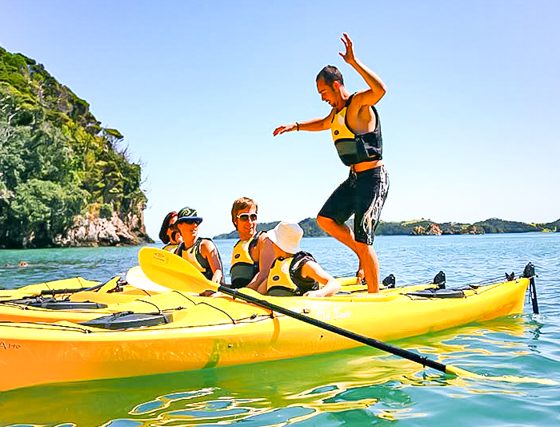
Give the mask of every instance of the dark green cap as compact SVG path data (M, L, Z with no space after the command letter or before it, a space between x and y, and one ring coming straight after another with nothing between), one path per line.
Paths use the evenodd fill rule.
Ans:
M178 216L177 223L178 223L189 220L195 220L201 222L202 222L203 218L198 216L196 209L195 209L188 207L184 207L178 212Z

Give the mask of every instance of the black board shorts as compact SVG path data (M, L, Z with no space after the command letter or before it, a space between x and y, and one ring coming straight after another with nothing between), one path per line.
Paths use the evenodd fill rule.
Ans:
M355 240L369 245L373 244L374 234L379 222L381 211L386 199L389 187L389 178L385 166L384 165L358 173L351 171L349 176L331 195L321 209L318 215L332 219L338 224L344 224L354 213L354 230Z

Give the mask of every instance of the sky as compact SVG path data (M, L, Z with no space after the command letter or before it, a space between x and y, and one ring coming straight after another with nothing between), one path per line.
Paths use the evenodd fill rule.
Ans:
M314 76L327 63L340 67L350 93L367 87L363 79L337 54L344 50L340 37L346 31L353 40L356 56L381 77L388 91L377 105L383 130L384 158L390 178L390 191L381 217L385 222L424 218L439 222L473 222L493 217L524 222L550 222L560 218L559 182L560 60L560 2L553 0L426 0L266 1L116 0L0 0L0 45L11 52L19 52L43 64L56 79L90 104L91 111L104 126L120 130L132 161L142 164L143 186L148 198L145 219L148 232L155 239L166 212L192 206L205 218L199 233L207 237L233 230L229 214L233 200L245 195L259 202L259 222L282 220L296 221L315 216L328 196L349 173L338 158L329 132L295 132L275 137L271 133L278 125L327 116L331 108L318 96Z

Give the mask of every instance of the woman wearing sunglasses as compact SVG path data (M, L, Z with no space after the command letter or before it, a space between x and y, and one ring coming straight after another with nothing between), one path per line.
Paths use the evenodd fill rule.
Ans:
M272 243L265 232L257 232L258 207L254 200L247 197L242 197L234 201L231 211L232 221L239 235L239 240L234 246L232 253L231 267L230 271L231 281L231 288L237 288L246 287L257 290L260 284L264 282L268 276L269 271L274 258L274 253Z
M159 234L159 238L165 245L162 249L172 252L176 250L177 246L182 242L182 238L176 227L176 223L178 216L177 212L173 211L167 214L164 219L161 226Z
M204 218L199 217L196 210L188 207L185 207L179 211L177 219L175 223L182 237L182 241L175 251L175 254L182 257L196 267L207 279L223 285L224 281L223 268L221 258L217 248L211 238L198 238L198 227Z

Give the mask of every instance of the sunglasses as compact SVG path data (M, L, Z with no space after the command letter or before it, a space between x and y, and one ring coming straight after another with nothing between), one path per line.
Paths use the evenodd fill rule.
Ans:
M183 219L179 222L188 224L190 225L194 224L199 225L202 221L202 219Z
M257 221L257 214L255 213L243 213L237 215L237 218L242 221L249 221L249 220L253 221Z

